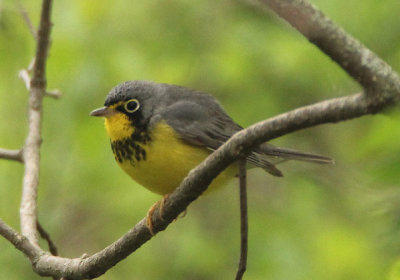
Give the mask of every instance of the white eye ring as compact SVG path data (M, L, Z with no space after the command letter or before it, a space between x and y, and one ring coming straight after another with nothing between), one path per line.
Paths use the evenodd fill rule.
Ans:
M126 101L124 105L124 108L127 113L132 113L136 111L140 108L140 104L138 100L136 99L131 99L127 101Z

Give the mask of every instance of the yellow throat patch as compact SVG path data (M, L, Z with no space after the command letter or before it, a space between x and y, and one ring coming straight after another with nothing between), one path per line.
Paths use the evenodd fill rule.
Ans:
M122 113L118 112L114 114L105 118L105 127L108 134L111 140L111 141L115 141L122 140L122 139L130 137L135 130L127 116ZM112 106L109 107L115 109L116 107L121 104L119 103Z

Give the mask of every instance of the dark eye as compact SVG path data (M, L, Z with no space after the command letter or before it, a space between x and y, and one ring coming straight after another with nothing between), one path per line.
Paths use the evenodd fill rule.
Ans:
M126 102L125 101L124 108L127 113L132 113L138 110L140 107L139 101L135 99L131 99Z

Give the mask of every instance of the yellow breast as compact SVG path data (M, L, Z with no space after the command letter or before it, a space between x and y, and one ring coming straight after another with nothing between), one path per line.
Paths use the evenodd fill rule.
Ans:
M145 158L134 162L127 160L118 163L121 168L137 182L151 191L160 194L166 194L171 192L177 187L190 171L206 158L211 153L206 148L187 144L184 140L180 139L176 132L164 122L159 122L150 133L151 140L144 145L139 145L145 150L146 154ZM119 119L119 125L118 130L115 129L113 120L106 119L106 128L111 140L121 139L120 136L126 136L134 131L132 127L130 131L127 126ZM220 174L211 184L210 189L214 189L219 186L224 184L226 181L234 176L236 172L235 168L229 167L226 171Z

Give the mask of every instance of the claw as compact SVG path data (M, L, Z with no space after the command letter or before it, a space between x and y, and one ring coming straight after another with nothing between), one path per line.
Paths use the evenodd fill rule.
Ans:
M164 207L165 201L169 196L169 194L167 194L163 196L163 198L159 201L158 201L152 205L150 209L148 210L146 218L146 226L148 229L151 235L154 235L152 219L152 217L157 207L159 206L159 216L162 221L164 221L163 216L162 218L163 213L163 209Z
M171 194L168 194L164 195L162 199L160 201L160 206L159 215L161 220L164 221L163 216L163 211L165 203L165 201L170 195Z
M146 217L146 226L148 229L151 235L154 235L152 219L153 214L156 208L160 202L158 201L155 203L154 203L148 211Z
M184 218L185 217L187 213L187 209L186 209L182 212L181 213L175 220L178 218Z

